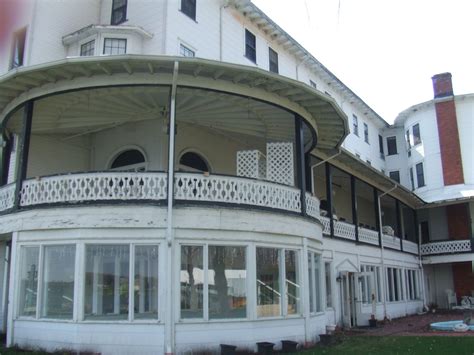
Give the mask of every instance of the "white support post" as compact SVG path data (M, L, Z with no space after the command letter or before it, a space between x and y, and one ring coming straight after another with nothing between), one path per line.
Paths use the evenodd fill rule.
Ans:
M203 247L203 318L206 322L207 321L209 320L209 288L208 283L209 285L208 272L208 244L206 243Z
M279 261L280 277L280 286L278 292L280 292L280 315L284 316L285 318L287 315L287 303L286 280L286 276L285 253L285 249L279 249L280 256ZM272 291L275 292L275 290Z
M83 242L79 242L76 246L75 276L74 289L74 309L73 320L76 322L84 320L84 279L83 275L85 275L85 246Z
M8 305L7 327L6 346L10 347L14 345L14 319L16 316L16 310L18 306L17 287L18 283L16 275L18 274L17 270L19 269L19 258L17 254L21 251L19 249L17 246L18 232L12 232L11 256L10 273L9 279L10 281L8 299L7 305Z
M114 261L114 310L113 314L120 314L120 280L121 268L120 257L116 255Z
M176 101L177 81L179 66L177 60L174 64L170 103L169 133L168 178L167 215L167 226L166 239L167 243L166 264L167 275L165 281L166 286L165 315L165 335L164 350L165 354L169 355L175 353L175 327L173 287L175 279L170 276L174 274L174 246L173 213L174 176L175 142L176 108Z
M304 318L305 330L305 343L311 343L310 317L310 303L309 284L309 275L308 268L309 270L308 259L308 242L306 237L304 237L302 243L302 252L300 265L302 265L302 285L301 290L303 291L300 297L303 301L302 309Z
M136 248L135 244L130 245L129 270L129 310L128 319L131 323L134 319L135 315L135 296L134 292L135 280L135 248ZM140 284L140 297L143 290L143 289Z

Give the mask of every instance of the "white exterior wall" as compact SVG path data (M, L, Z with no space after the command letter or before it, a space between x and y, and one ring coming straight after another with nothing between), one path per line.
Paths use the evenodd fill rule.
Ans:
M425 289L428 303L434 302L441 308L448 308L448 306L446 290L450 290L454 291L454 286L452 272L452 268L450 263L446 264L428 265L424 267L425 279Z
M474 95L467 95L455 99L458 128L460 143L462 159L464 179L464 184L469 186L466 186L466 190L472 190L471 194L474 194L474 168L474 158L473 154L474 150L474 142L473 138L474 132Z

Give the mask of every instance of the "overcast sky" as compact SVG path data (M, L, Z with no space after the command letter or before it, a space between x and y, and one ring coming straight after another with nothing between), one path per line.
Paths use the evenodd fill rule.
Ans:
M253 0L253 2L316 57L322 63L387 121L391 123L401 111L415 104L433 99L431 76L443 72L452 72L455 94L474 93L474 0L265 0Z

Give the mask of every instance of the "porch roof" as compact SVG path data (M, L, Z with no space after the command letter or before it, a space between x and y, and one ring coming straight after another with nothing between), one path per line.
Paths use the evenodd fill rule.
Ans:
M68 58L58 61L32 66L17 68L0 77L0 123L24 102L30 99L39 98L57 93L87 88L127 85L171 85L173 78L173 69L175 61L179 63L177 82L178 86L194 87L226 92L271 103L301 115L318 136L318 147L325 149L333 149L339 147L349 131L347 117L334 100L301 82L272 73L258 68L203 59L165 56L119 55L113 56Z
M339 152L336 150L328 150L318 149L314 150L315 155L323 159L327 159L333 156L335 157L328 161L341 169L349 172L362 180L371 184L383 192L385 192L396 187L396 188L388 194L392 196L409 206L416 209L422 207L426 207L426 202L411 191L383 174L371 166L363 162L350 152L342 147L339 155L335 156Z

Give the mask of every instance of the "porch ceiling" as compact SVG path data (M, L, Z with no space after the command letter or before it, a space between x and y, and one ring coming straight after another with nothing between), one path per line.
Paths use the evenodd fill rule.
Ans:
M1 121L27 100L66 91L70 91L84 88L126 85L171 85L174 62L179 62L178 86L193 87L236 94L245 97L241 102L237 102L233 111L241 113L245 110L247 97L277 105L287 110L300 114L318 134L318 147L325 149L338 148L348 132L347 117L332 99L303 83L256 68L195 58L129 55L116 56L68 58L60 61L12 70L0 78L0 117ZM161 108L156 106L156 101L140 111L140 117L145 119L149 116L159 114ZM273 131L276 138L290 128L275 123ZM247 117L254 117L260 125L265 125L264 121L255 114ZM79 93L73 100L81 100ZM52 118L49 124L55 124ZM129 102L134 97L128 97Z

